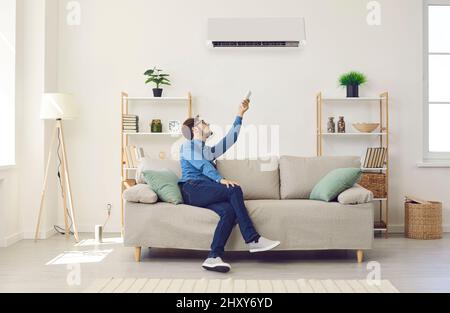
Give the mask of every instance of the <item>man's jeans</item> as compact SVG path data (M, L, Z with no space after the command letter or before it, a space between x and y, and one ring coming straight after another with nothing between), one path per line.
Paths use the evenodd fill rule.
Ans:
M255 229L244 203L243 193L241 187L232 187L228 188L224 185L210 181L197 180L195 181L188 181L180 186L185 204L209 209L220 215L220 220L215 231L214 238L211 247L211 251L208 257L222 257L224 253L224 249L227 242L237 221L246 244L258 240L260 236Z

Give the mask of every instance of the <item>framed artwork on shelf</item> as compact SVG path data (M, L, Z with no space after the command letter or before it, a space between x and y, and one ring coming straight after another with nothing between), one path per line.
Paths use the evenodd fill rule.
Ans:
M181 122L178 120L170 120L168 124L169 129L169 133L174 134L180 134L181 132Z

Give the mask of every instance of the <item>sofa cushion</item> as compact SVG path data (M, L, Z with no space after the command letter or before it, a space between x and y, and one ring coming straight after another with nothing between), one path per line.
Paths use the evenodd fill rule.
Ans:
M315 157L311 158L299 157L295 157L283 156L280 161L281 199L309 199L312 191L316 184L330 172L339 168L361 168L361 162L360 157Z
M341 249L371 249L373 241L374 203L351 206L345 206L338 203L329 203L307 200L254 200L246 202L246 206L258 232L274 240L281 240L281 245L275 250L318 250ZM219 216L211 210L185 205L174 205L160 202L152 205L127 202L125 206L125 225L124 240L125 246L130 247L140 246L144 247L189 249L200 250L209 250L215 229L219 220ZM243 240L238 226L236 226L227 244L226 251L248 251Z
M178 178L181 178L181 166L179 160L166 160L154 159L147 157L141 160L138 167L136 174L136 180L138 184L147 184L143 176L143 172L149 170L156 171L160 171L164 169L170 170L176 174Z
M257 200L246 202L246 206L258 231L268 237L282 242L280 249L309 250L333 249L337 248L346 249L363 249L371 246L373 238L373 228L374 222L373 211L374 205L371 203L352 206L347 206L334 202L329 203L320 201L306 200ZM365 248L357 248L359 246Z
M278 165L278 160L274 160L272 164L261 160L219 160L217 163L217 168L221 175L227 179L235 181L239 183L244 193L245 200L272 199L280 199L280 181Z

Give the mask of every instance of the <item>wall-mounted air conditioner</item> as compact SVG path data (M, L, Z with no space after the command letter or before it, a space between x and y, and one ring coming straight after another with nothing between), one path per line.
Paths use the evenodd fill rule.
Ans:
M296 48L304 46L306 43L305 18L214 18L208 20L208 46L215 48L234 48L257 47Z

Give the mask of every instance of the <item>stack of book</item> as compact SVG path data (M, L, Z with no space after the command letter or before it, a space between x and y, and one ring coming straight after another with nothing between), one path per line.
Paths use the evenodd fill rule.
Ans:
M363 167L369 169L375 168L380 169L385 167L387 156L387 149L385 148L369 148L367 151Z
M135 115L123 115L123 123L122 121L123 127L123 132L126 133L138 133L139 131L139 117Z
M143 148L139 148L135 146L128 146L123 150L124 156L124 162L126 167L129 168L137 168L139 165L140 160L145 157L145 153Z

